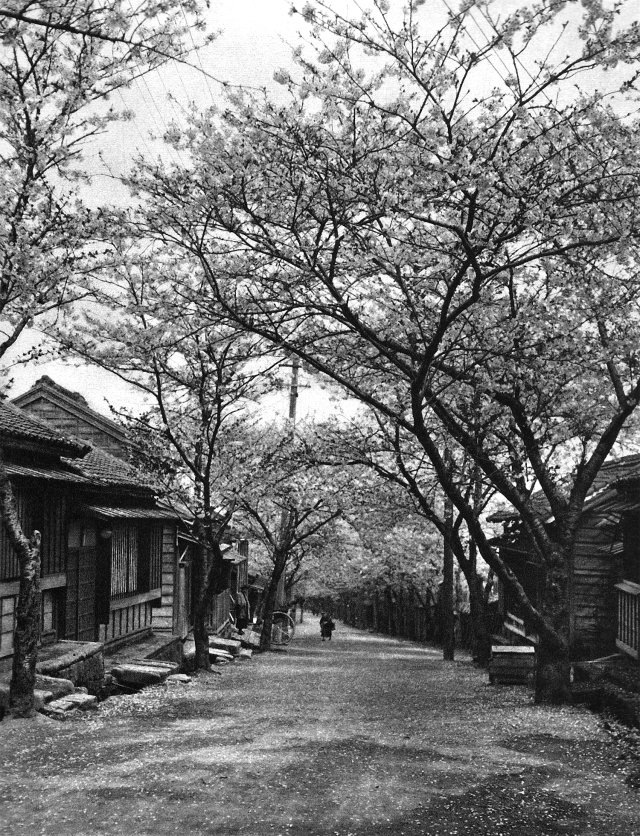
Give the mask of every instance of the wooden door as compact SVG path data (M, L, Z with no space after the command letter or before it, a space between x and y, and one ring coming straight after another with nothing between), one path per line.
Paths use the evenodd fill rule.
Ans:
M73 520L70 525L68 536L66 629L66 638L81 641L95 641L97 637L96 606L96 581L97 541L95 524L91 521Z

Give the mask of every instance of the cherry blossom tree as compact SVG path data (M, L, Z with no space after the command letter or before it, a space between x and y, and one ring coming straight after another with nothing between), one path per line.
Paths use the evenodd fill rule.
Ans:
M238 515L235 522L248 538L260 544L269 558L272 568L263 599L260 616L263 623L261 638L261 650L271 649L272 624L279 586L289 572L294 577L301 572L305 558L310 551L317 556L318 552L324 552L324 540L342 514L350 477L345 469L323 468L314 463L307 454L307 447L304 443L305 427L299 424L282 427L279 433L274 426L258 428L254 442L250 444L253 458L252 477L238 497Z
M105 5L91 0L43 0L39 3L6 1L0 13L0 188L3 198L0 207L0 358L4 357L33 323L89 295L93 278L105 261L101 212L87 207L81 199L80 185L87 182L81 167L82 152L88 143L123 113L107 103L109 95L131 83L135 77L171 58L183 55L183 37L191 26L201 26L201 4L195 0L175 3L146 0L134 7L116 0ZM34 713L33 687L35 682L36 642L39 596L38 581L39 535L24 536L16 513L10 482L0 460L3 523L12 546L20 557L20 590L11 695L11 713L27 717Z
M202 320L197 303L184 298L182 289L191 264L169 258L165 252L137 251L125 235L120 241L114 241L113 264L109 279L95 286L92 305L73 312L51 332L66 350L118 376L140 394L145 407L118 409L134 443L134 460L154 474L168 501L173 501L199 545L193 562L194 582L194 633L197 667L209 669L208 618L213 597L228 588L230 564L223 556L223 542L234 514L241 509L259 466L255 462L258 439L256 407L262 397L272 389L284 357L267 342L224 322L212 324L210 317Z
M379 515L385 497L394 504L386 516L394 515L408 519L416 515L423 518L430 530L439 534L445 547L450 550L466 580L469 592L474 658L480 664L488 663L490 648L490 632L486 608L486 574L479 569L474 541L468 534L462 515L454 512L436 477L430 461L414 436L393 425L379 413L361 411L357 419L342 427L325 429L316 455L327 458L342 467L346 465L369 474L369 480L364 479L368 498L360 497L358 505L375 509L374 515ZM490 485L481 479L473 461L467 456L448 455L449 475L464 492L465 500L479 518L494 493ZM449 601L447 613L443 602L443 617L448 623L442 632L448 658L453 656L453 601ZM451 567L441 567L448 583L442 595L453 594L453 573ZM441 565L448 555L440 547Z
M149 198L143 233L198 257L213 305L224 307L231 320L298 355L418 441L442 487L467 526L482 557L518 599L532 628L540 635L537 699L554 701L568 698L570 665L568 575L582 505L597 472L630 421L640 399L637 357L640 287L637 263L639 155L635 101L640 28L602 2L540 3L499 16L495 2L465 2L439 20L415 2L399 14L380 0L362 19L349 19L323 2L307 3L302 12L318 50L299 49L297 69L277 76L291 94L290 105L235 94L226 110L203 113L171 140L192 159L186 169L140 165L134 186ZM545 584L536 607L496 551L465 490L451 475L444 453L448 448L470 458L484 477L521 516L544 566ZM543 491L555 522L552 533L530 497L535 489Z

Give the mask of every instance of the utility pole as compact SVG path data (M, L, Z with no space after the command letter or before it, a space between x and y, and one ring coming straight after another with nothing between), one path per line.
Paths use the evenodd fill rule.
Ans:
M454 560L451 542L453 531L453 502L445 493L444 502L444 521L445 525L443 559L443 579L441 597L442 636L443 646L443 659L447 661L453 661L455 652L454 594ZM446 447L444 456L447 476L450 479L452 467L452 457L450 449Z
M294 356L292 359L289 404L289 418L291 425L291 432L295 429L297 405L298 393L298 381L300 361L298 357Z

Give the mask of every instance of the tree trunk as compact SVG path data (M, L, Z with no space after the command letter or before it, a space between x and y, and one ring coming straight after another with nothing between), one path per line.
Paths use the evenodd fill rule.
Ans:
M470 609L472 628L472 656L474 661L482 667L486 667L489 663L491 652L491 636L487 609L482 588L482 579L476 575L473 593L470 586Z
M194 615L195 669L200 670L210 670L209 643L209 632L208 625L209 615L214 596L228 588L231 564L223 559L222 552L218 543L213 543L210 548L201 544L196 551L197 559L194 567L196 598Z
M29 541L24 534L20 524L11 484L5 469L3 460L0 453L0 511L7 536L18 557L20 571L18 604L17 609L9 700L9 711L15 717L32 717L36 713L34 696L37 656L37 646L40 629L40 611L41 607L40 582L40 532L34 531Z
M553 628L541 633L537 650L535 699L536 703L559 704L571 702L571 664L569 634L570 618L570 610L568 569L569 561L559 552L553 555L552 567L546 572L544 581L543 600L540 608L545 619Z
M194 609L194 626L193 630L195 646L195 670L210 670L208 618L212 595L207 591L208 564L210 557L208 550L204 545L200 544L196 551L196 559L193 566L194 578L194 586L196 594L196 599Z
M482 579L473 569L468 573L462 567L468 584L472 635L472 658L479 666L487 667L490 658L491 642L487 611Z
M445 526L443 556L443 579L441 597L440 601L441 605L443 660L453 662L455 653L454 589L454 556L451 542L453 527L453 502L445 495L444 506L444 520ZM447 466L450 466L450 455L449 450L445 451L447 459Z
M276 550L274 554L274 565L271 577L263 600L262 615L263 624L262 628L260 648L261 651L267 651L271 650L271 642L273 622L273 615L275 608L277 592L280 579L285 569L286 564L287 552L283 550Z
M568 643L549 643L542 640L537 649L537 662L535 696L535 703L560 704L571 702L571 694L570 681L571 663Z
M31 717L36 713L34 696L37 656L37 646L40 630L41 595L39 582L40 576L40 547L41 537L40 532L34 531L30 541L28 555L20 554L20 582L15 631L9 703L10 713L15 717Z

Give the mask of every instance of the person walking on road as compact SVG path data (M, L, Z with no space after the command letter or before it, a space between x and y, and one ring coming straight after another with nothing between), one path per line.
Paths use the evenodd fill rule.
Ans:
M320 619L320 630L323 642L326 638L331 641L332 633L335 629L335 625L333 621L329 615L323 612Z

